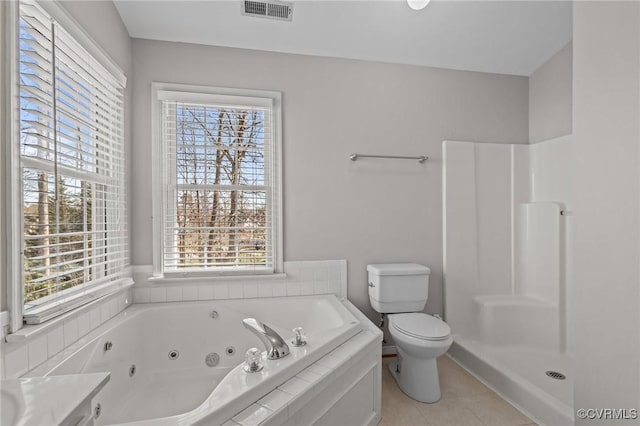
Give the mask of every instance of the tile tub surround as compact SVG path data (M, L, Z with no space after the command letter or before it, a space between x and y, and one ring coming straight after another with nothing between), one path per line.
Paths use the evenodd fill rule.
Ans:
M333 383L343 378L348 382L358 380L362 374L351 375L364 365L370 364L376 373L377 367L373 367L376 363L380 365L380 344L382 333L372 328L364 330L330 353L237 414L223 424L224 426L289 425L312 424L326 414L327 400L338 402L343 393L330 388ZM376 409L374 401L374 411L366 424L375 425L380 418L380 407ZM380 382L374 381L373 395L380 392ZM348 391L350 383L345 383Z
M388 365L393 361L394 357L384 357L382 364L382 419L378 426L524 426L535 426L534 422L516 409L490 389L476 379L446 355L437 358L442 394L442 399L436 403L428 404L413 400L402 392L388 370Z
M133 297L133 288L128 287L106 296L68 313L37 326L27 326L21 329L21 333L26 333L22 341L6 342L6 331L3 327L0 343L0 351L2 358L0 365L1 370L0 377L7 379L17 378L65 350L93 330L132 305ZM27 330L38 330L31 333Z
M237 277L227 278L216 278L212 281L205 278L194 280L167 280L157 281L149 280L151 273L151 266L132 266L134 286L107 296L42 325L43 330L36 335L27 337L24 341L9 343L5 341L5 327L2 328L0 378L16 378L31 370L67 348L79 339L129 306L133 303L144 303L201 300L214 300L261 297L273 297L320 294L335 294L341 299L346 299L347 260L330 260L328 261L307 261L285 262L285 274L276 278L267 276L262 279Z
M274 297L309 295L334 294L344 300L347 296L347 260L327 260L325 261L296 261L284 263L284 274L252 276L248 277L183 278L164 278L160 279L152 277L152 267L148 265L133 266L133 275L135 283L133 292L134 303L154 303L184 301Z

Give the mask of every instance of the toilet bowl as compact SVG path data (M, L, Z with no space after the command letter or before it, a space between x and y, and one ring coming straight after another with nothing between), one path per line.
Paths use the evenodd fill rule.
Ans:
M423 265L408 263L397 263L395 264L372 264L367 266L369 299L373 309L382 314L387 314L389 319L389 331L395 343L398 356L390 366L391 372L402 391L412 398L422 402L432 403L438 401L441 397L436 358L446 352L452 344L451 330L447 324L439 319L421 312L425 307L428 295L430 269Z
M444 354L452 344L452 339L449 326L438 318L422 313L389 314L389 331L396 345L397 357L389 366L391 372L403 392L412 398L422 402L430 403L437 402L441 397L436 358Z

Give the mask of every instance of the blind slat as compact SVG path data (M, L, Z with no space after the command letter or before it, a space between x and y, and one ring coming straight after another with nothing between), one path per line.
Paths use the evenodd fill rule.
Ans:
M105 194L122 194L122 191L115 189L111 191L108 190L109 187L117 187L124 176L124 170L115 172L113 176L95 173L72 167L68 167L64 164L58 163L54 168L54 162L38 157L23 156L22 163L25 168L36 171L47 171L53 173L56 167L61 177L71 178L81 180L93 184L99 184L105 186L101 192Z
M59 91L86 95L84 99L96 108L96 114L100 114L104 117L114 116L121 113L123 108L122 104L121 97L115 95L97 94L97 87L93 86L86 82L74 80L68 73L74 71L57 62L57 83ZM87 96L87 94L92 94L92 96Z

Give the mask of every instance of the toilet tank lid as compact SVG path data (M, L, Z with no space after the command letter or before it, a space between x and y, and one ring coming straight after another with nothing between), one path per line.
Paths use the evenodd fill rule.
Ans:
M391 275L426 275L430 274L430 269L423 265L412 263L391 263L387 264L369 264L367 267L367 271L371 274L380 276Z

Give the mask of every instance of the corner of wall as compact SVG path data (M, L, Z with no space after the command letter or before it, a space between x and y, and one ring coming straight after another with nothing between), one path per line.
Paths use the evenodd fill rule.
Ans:
M573 47L573 42L571 41L562 48L531 74L529 78L529 143L535 143L572 133L572 105L573 97L572 93Z

